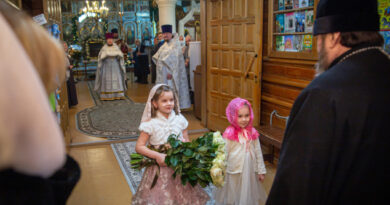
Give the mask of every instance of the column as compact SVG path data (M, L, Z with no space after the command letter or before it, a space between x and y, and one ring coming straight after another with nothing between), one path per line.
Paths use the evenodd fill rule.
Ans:
M177 0L156 0L157 5L158 3L159 13L159 26L158 30L161 31L161 26L167 24L171 24L173 28L172 27L172 32L175 33L176 33L176 15L175 17L176 11L175 13L176 4Z

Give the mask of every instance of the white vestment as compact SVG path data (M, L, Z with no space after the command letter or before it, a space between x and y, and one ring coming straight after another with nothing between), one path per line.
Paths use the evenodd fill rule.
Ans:
M183 54L177 35L169 42L165 42L158 50L157 53L153 56L153 60L156 65L156 74L157 72L156 80L156 84L160 83L169 85L174 89L179 98L180 109L184 109L189 108L191 104L189 93L188 83ZM170 74L173 76L171 80L166 79L168 74Z

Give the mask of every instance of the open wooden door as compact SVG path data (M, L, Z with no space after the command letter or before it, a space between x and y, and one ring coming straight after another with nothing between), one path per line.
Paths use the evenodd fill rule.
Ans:
M263 16L263 0L208 0L206 4L207 39L206 43L207 53L207 127L210 129L224 131L228 123L225 113L225 109L232 98L239 97L244 98L251 102L254 112L255 118L254 125L259 125L260 107L260 87L262 47L262 20L259 18Z

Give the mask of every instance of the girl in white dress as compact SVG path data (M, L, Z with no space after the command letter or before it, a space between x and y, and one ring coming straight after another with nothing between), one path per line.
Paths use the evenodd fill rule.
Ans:
M135 195L134 195L132 204L143 204L151 205L164 204L175 205L192 204L196 205L205 204L210 198L204 190L198 185L194 187L187 183L185 187L181 183L180 177L172 178L174 170L166 166L165 161L165 154L154 151L145 146L148 144L155 147L167 143L168 137L172 134L179 135L182 141L188 141L188 134L187 130L188 122L180 113L177 97L173 91L169 86L162 84L157 84L151 90L149 96L141 121L139 128L141 132L136 145L136 152L148 157L156 160L160 167L160 172L157 182L153 188L151 188L152 183L158 169L157 165L146 168L141 182Z
M261 183L264 179L266 171L261 150L260 143L258 138L259 134L252 126L253 118L253 112L250 104L246 99L236 98L231 101L226 109L226 115L231 125L224 132L223 136L226 140L226 155L227 165L224 186L213 193L217 204L252 205L265 204L267 196L265 191Z

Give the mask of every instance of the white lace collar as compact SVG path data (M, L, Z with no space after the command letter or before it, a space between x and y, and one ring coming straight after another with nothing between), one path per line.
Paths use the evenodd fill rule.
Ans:
M161 112L157 111L156 115L156 119L157 118L163 121L167 121L169 122L173 121L176 115L176 114L173 109L172 111L168 117L167 119Z

